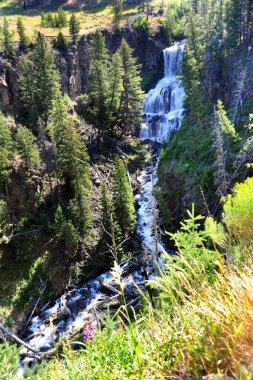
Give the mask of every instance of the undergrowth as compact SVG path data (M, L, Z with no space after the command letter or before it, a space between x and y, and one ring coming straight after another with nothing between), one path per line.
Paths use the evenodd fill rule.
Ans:
M201 217L195 216L194 211L190 212L188 220L181 224L181 229L171 236L178 250L178 256L167 256L167 263L158 276L150 281L150 286L156 290L156 308L152 307L146 295L142 294L144 308L136 315L133 310L130 317L127 309L123 307L113 319L108 315L101 329L97 329L94 338L79 344L80 350L74 350L69 342L63 343L63 352L48 363L40 364L27 373L27 378L40 380L119 379L200 379L207 374L217 374L218 378L225 374L239 380L248 380L252 378L253 331L253 265L251 261L253 244L247 232L253 229L253 220L249 217L239 218L241 212L245 216L245 194L247 194L248 216L253 210L253 179L249 179L244 183L237 186L233 194L225 202L223 218L227 225L219 224L209 217L203 229ZM243 248L243 260L239 260L235 253ZM15 363L12 351L9 362L5 357L4 362ZM9 348L2 348L2 354L8 356ZM233 218L237 218L237 229L234 228ZM13 374L5 379L14 379ZM13 370L13 366L5 367Z

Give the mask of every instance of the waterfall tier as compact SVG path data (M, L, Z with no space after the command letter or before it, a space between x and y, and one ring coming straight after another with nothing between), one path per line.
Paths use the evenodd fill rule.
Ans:
M171 131L179 128L183 119L184 103L185 93L181 81L178 77L181 72L181 65L183 57L184 42L165 49L163 52L164 58L164 78L160 80L154 89L150 90L145 99L143 110L143 123L140 138L143 140L151 140L161 142L168 139Z

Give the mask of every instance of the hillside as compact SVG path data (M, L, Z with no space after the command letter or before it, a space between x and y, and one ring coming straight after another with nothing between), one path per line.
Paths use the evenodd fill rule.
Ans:
M252 64L253 24L253 6L251 1L224 0L48 1L29 0L18 2L6 0L0 3L0 323L0 379L157 379L250 380L252 376L252 326L253 140L253 68Z

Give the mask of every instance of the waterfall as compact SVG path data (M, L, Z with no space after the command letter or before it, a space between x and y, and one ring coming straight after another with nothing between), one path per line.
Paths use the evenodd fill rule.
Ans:
M49 307L45 308L40 314L32 318L27 330L26 342L40 354L54 347L61 336L69 336L86 322L94 317L94 311L114 297L116 293L108 294L115 284L111 273L107 272L90 281L85 282L75 289L67 291ZM184 44L182 43L164 50L164 78L158 82L157 86L147 94L144 103L143 125L140 136L142 140L152 140L158 142L168 139L171 131L180 127L183 116L184 91L177 76L180 72L180 65L183 55ZM139 196L138 224L137 231L142 240L144 250L154 253L156 249L156 242L154 236L154 211L153 182L155 184L158 161L158 156L156 162L148 168L144 169L139 178L142 190ZM121 268L126 294L134 295L137 290L135 284L141 289L145 289L145 277L140 267L133 272L126 271L126 263ZM20 378L25 365L33 365L37 357L25 356L20 365ZM21 356L29 354L25 346L21 351Z
M180 75L182 58L183 60L184 41L163 51L164 59L164 78L158 82L155 88L149 91L144 101L143 114L143 122L140 137L141 140L150 140L156 142L168 141L171 131L176 130L180 127L183 119L185 93L181 81L177 76ZM154 164L142 172L139 178L141 185L141 194L139 198L140 207L138 211L138 233L141 237L144 251L148 251L154 254L157 248L154 233L154 212L155 208L154 203L153 186L157 179L158 155ZM162 247L159 242L157 250L162 251Z
M183 117L185 93L180 80L177 76L180 75L181 63L183 58L184 42L165 49L163 52L164 58L164 78L160 80L154 89L150 90L145 99L143 110L143 123L140 136L141 140L147 140L147 139L159 142L169 139L170 132L180 127Z

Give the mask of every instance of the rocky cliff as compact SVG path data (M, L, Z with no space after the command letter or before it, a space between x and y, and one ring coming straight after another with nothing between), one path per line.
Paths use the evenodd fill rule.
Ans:
M122 38L125 38L129 45L134 49L134 53L142 67L142 74L149 70L153 70L155 74L154 83L162 76L163 70L162 48L166 47L159 34L150 36L145 30L131 30L124 28L119 34L114 34L106 30L103 31L110 54L114 53L120 45ZM56 61L60 71L62 79L62 87L64 91L69 94L71 98L75 98L82 93L86 92L89 85L88 76L91 51L91 43L92 35L88 35L81 38L78 44L77 48L69 48L67 52L63 54L59 51L55 50ZM1 61L0 70L0 109L7 109L17 102L19 98L17 80L17 67L19 58L18 53L11 63ZM150 85L153 84L151 79Z

